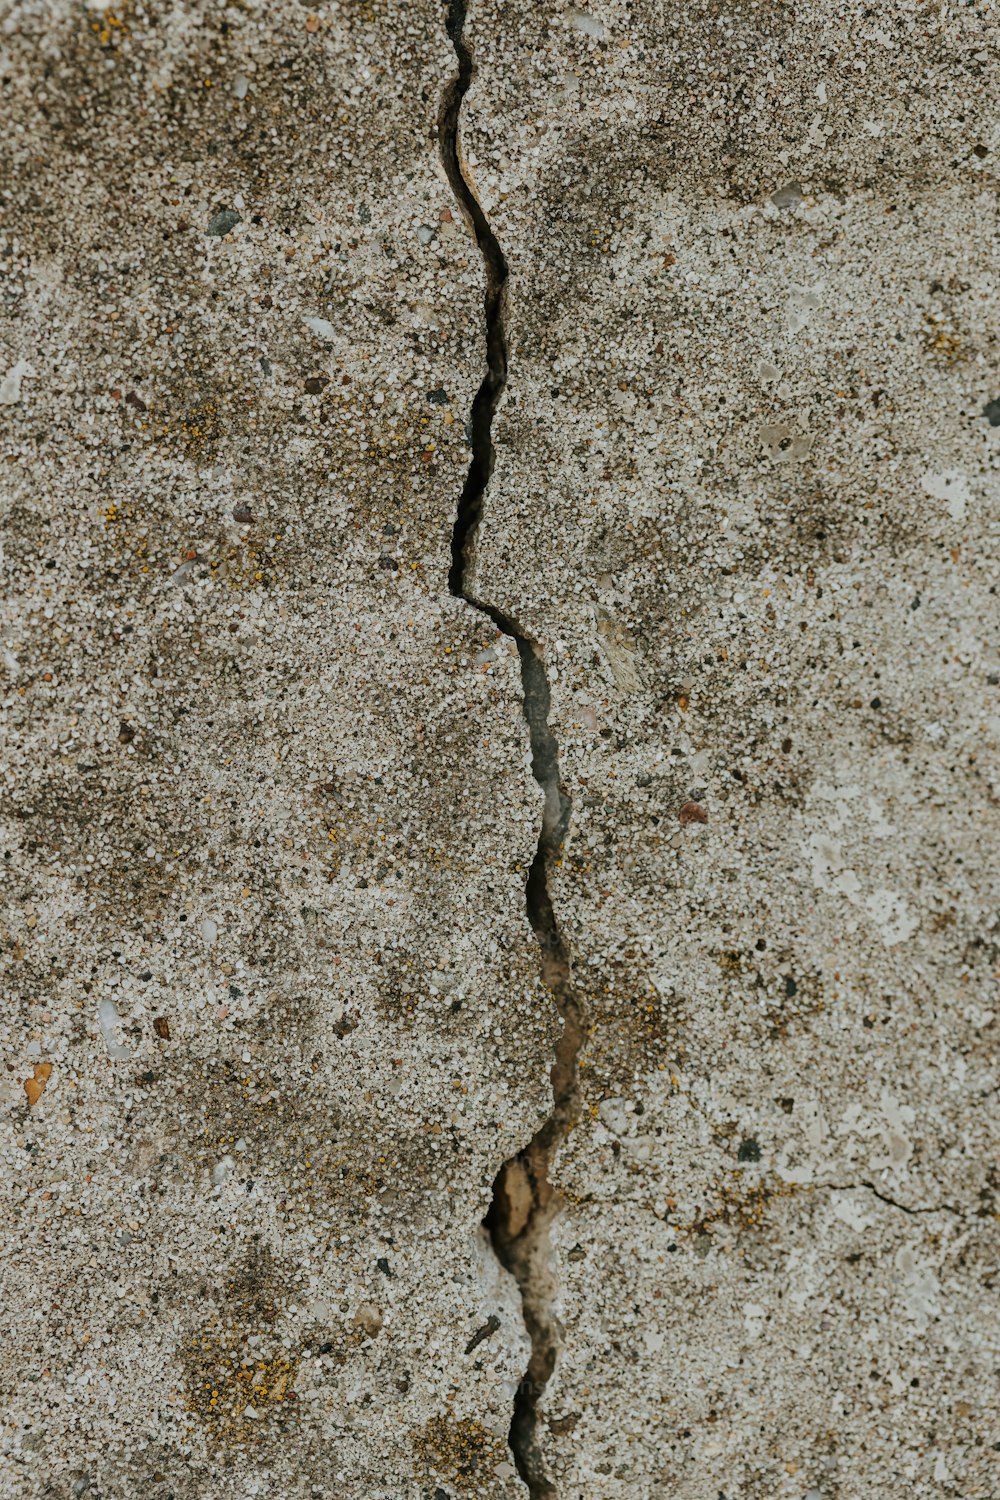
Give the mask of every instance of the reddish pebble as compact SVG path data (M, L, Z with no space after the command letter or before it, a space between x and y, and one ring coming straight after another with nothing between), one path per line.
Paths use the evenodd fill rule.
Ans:
M682 805L678 812L679 822L683 825L694 823L700 823L704 824L708 822L708 815L705 809L699 804L693 801L689 801Z

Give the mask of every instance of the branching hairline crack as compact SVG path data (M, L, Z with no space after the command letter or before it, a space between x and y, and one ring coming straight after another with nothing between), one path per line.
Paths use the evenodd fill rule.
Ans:
M471 462L456 509L448 584L451 593L488 618L516 647L520 663L524 715L529 733L533 776L545 795L541 826L525 889L527 916L541 951L541 980L550 993L563 1023L551 1074L552 1110L525 1149L503 1164L495 1181L491 1207L484 1221L498 1258L517 1280L532 1351L528 1369L515 1397L509 1439L512 1456L533 1500L554 1500L556 1490L545 1472L538 1440L538 1402L555 1366L557 1347L548 1251L548 1230L559 1205L548 1177L551 1153L576 1116L577 1061L584 1034L580 1006L572 985L569 953L553 911L549 879L550 864L566 832L572 807L561 785L557 742L549 724L550 690L541 646L513 617L472 592L472 554L495 457L491 425L507 379L506 305L508 270L504 254L463 169L458 117L473 76L473 57L465 38L466 0L449 0L447 28L458 62L458 73L443 93L439 122L440 155L454 196L474 232L487 277L484 302L487 369L471 408Z

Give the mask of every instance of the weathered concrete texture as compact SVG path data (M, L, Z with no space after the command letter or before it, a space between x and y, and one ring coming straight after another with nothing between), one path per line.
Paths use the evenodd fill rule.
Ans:
M455 59L437 6L344 5L317 18L291 4L264 9L18 7L7 20L3 357L5 969L3 1186L6 1199L3 1495L116 1496L417 1495L425 1476L475 1475L479 1494L518 1493L506 1440L512 1394L527 1360L518 1296L479 1230L495 1173L545 1111L553 1020L524 913L523 879L535 844L539 794L530 774L517 663L492 626L446 593L451 527L469 458L464 419L480 377L482 268L436 159L435 121Z
M997 501L1000 425L995 21L983 6L783 4L473 4L406 3L74 6L62 0L3 9L0 414L4 604L0 650L4 821L0 1496L244 1500L252 1496L608 1500L883 1500L996 1495L997 1239ZM548 861L516 646L467 600L484 603L543 658L570 824ZM470 46L476 71L460 112L461 166L510 267L506 298L484 308L488 265L441 165L441 105L458 73L454 38ZM493 442L497 465L458 568L453 533L467 476ZM490 322L499 409L471 419ZM584 1025L550 1080L560 1009ZM523 1385L533 1340L556 1352L551 1378Z
M991 1300L996 1252L996 626L998 437L983 408L998 396L996 33L983 8L814 5L478 6L469 24L479 71L465 111L465 142L478 193L510 264L508 393L494 429L499 460L477 549L476 585L545 645L571 825L552 890L588 1032L579 1060L578 1122L550 1172L566 1201L550 1233L561 1355L539 1405L540 1495L579 1496L880 1497L996 1494L1000 1469L992 1412L999 1325Z

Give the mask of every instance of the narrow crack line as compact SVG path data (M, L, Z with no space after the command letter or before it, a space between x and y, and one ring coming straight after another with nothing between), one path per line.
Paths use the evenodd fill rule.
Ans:
M843 1184L833 1183L821 1183L816 1186L831 1191L849 1191L863 1189L870 1191L878 1200L909 1215L918 1215L930 1213L949 1213L963 1218L970 1212L957 1205L946 1203L918 1206L912 1206L901 1202L884 1193L870 1181L864 1179L857 1182Z
M486 282L484 301L486 372L470 409L472 459L457 505L452 538L448 590L487 618L517 646L533 776L545 795L540 831L525 887L526 913L540 950L542 979L563 1022L551 1073L552 1109L525 1149L503 1164L494 1182L492 1203L484 1221L497 1257L517 1281L531 1347L529 1366L515 1396L509 1438L512 1457L532 1500L555 1500L556 1490L544 1469L538 1437L538 1403L557 1361L558 1332L553 1312L554 1287L549 1264L549 1228L560 1204L548 1176L553 1149L572 1124L577 1112L577 1061L584 1035L581 1007L572 984L570 954L553 910L549 873L568 827L572 807L560 781L558 744L549 722L551 696L542 647L514 618L474 593L471 580L474 548L495 459L492 423L507 380L506 312L508 269L504 254L464 169L459 128L460 111L474 74L473 54L465 38L466 0L449 0L446 23L459 69L442 96L439 125L441 159L455 199L472 228L484 263Z

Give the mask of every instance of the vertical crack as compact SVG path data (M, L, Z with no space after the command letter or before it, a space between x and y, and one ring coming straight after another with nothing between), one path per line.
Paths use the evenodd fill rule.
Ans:
M544 795L542 822L525 889L527 916L540 948L542 982L550 992L563 1024L551 1073L552 1109L525 1149L503 1164L494 1182L492 1202L484 1222L499 1260L517 1280L532 1353L515 1398L508 1442L517 1468L533 1500L554 1500L556 1490L544 1471L538 1438L538 1402L555 1366L558 1347L557 1330L552 1308L554 1289L549 1264L549 1229L559 1205L548 1174L552 1152L574 1119L577 1093L577 1061L583 1038L581 1009L572 985L570 955L553 910L549 872L568 825L572 806L560 783L557 740L549 724L550 692L542 648L513 618L471 590L472 555L495 457L491 425L507 379L506 300L509 270L499 243L464 171L459 130L459 114L473 77L473 57L465 38L466 0L449 0L446 22L459 70L443 94L439 122L440 155L454 196L474 232L487 277L484 303L487 370L471 406L471 462L456 508L448 583L450 592L487 617L516 647L520 663L524 715L529 731L532 772Z

